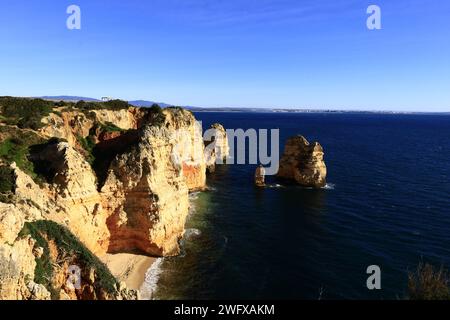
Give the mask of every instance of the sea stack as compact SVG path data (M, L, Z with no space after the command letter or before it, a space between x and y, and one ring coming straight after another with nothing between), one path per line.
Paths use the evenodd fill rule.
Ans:
M211 140L205 140L205 157L207 172L211 173L215 171L216 164L224 163L223 162L229 155L230 148L229 147L228 140L225 128L219 123L214 123L210 128L212 135Z
M261 165L256 169L255 174L255 185L258 187L264 187L265 185L265 170L263 166Z
M327 171L325 163L323 159L324 153L322 146L317 142L312 143L310 144L307 139L300 135L289 138L286 143L284 152L280 161L280 165L278 175L281 178L293 180L299 184L306 187L321 188L326 185L326 177Z

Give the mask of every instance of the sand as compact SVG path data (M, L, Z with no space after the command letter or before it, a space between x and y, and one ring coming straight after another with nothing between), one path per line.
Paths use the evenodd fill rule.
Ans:
M125 282L128 288L131 289L139 290L145 279L145 275L147 271L150 267L156 260L156 258L141 255L124 253L120 253L118 254L106 254L102 259L104 263L106 263L112 274L120 281Z

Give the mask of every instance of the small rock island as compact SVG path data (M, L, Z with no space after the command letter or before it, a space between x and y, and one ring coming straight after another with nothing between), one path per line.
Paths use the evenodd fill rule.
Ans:
M323 188L326 184L327 169L323 158L324 156L324 152L322 146L317 142L310 144L306 138L300 135L288 139L285 146L284 152L280 161L280 166L277 176L284 179L292 180L301 185L306 187Z
M255 172L255 185L258 187L264 187L265 185L265 170L263 166L261 165L259 166L258 166Z

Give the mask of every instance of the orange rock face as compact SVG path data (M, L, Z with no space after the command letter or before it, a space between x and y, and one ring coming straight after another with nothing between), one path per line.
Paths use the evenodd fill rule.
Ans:
M309 187L320 188L324 187L326 184L326 179L327 169L323 159L324 153L322 146L317 141L311 144L302 136L296 136L288 139L286 143L284 153L280 161L280 165L278 175L279 177L292 180L303 186Z
M0 298L27 299L31 298L46 299L49 293L41 285L31 282L26 283L25 277L33 279L35 264L33 252L40 252L29 239L18 239L18 234L26 221L50 220L66 227L93 253L100 256L107 252L140 252L156 256L171 256L179 253L179 241L184 235L186 218L189 211L189 191L205 189L206 183L206 168L202 131L191 112L178 108L169 108L161 111L156 118L145 109L131 108L117 111L105 110L94 110L87 115L78 109L51 114L42 121L45 126L37 132L46 138L55 137L68 140L47 145L31 157L31 161L43 163L49 174L47 182L37 185L31 177L12 165L16 178L13 202L9 204L0 203ZM80 137L86 139L90 137L96 143L92 150L81 150ZM109 122L124 130L108 132L102 129ZM76 298L98 298L97 294L87 291ZM94 159L86 157L90 151Z

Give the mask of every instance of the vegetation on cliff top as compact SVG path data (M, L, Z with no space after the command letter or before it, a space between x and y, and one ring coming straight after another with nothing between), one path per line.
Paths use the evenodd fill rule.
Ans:
M53 102L41 99L20 98L12 97L0 97L0 109L1 121L7 124L16 125L20 128L28 128L36 130L42 127L41 119L49 114L53 109L54 104Z
M7 203L8 203L12 202L13 198L13 193L15 190L15 178L13 170L10 167L2 165L4 166L0 166L0 202Z
M113 294L117 285L117 281L103 262L81 243L77 237L70 232L67 228L49 220L41 220L33 222L26 222L23 228L19 234L19 238L29 235L36 240L36 245L43 248L43 253L41 257L36 259L35 277L34 281L45 286L52 295L52 299L59 299L59 291L52 282L54 272L55 264L60 264L66 261L71 265L76 265L81 268L82 272L93 268L95 270L96 278L95 286L104 290L109 293ZM49 241L53 241L58 250L58 255L55 260L51 255L50 250Z
M113 110L120 110L132 107L128 102L116 99L105 102L86 102L82 100L77 102L57 101L58 102L36 98L27 98L3 96L4 97L0 97L0 122L10 125L16 125L22 129L27 128L37 130L43 126L41 119L52 113L61 114L61 111L55 110L55 108L78 109L83 112L88 112L92 110L98 110L102 109Z
M439 269L435 268L432 265L420 263L419 265L414 273L410 273L408 277L408 298L412 300L450 300L450 275L448 271L441 266Z
M6 164L10 164L15 162L18 167L37 182L42 182L39 176L36 172L33 162L29 158L32 146L44 143L45 140L32 131L26 130L22 130L12 127L0 126L0 136L2 137L0 140L0 160Z

